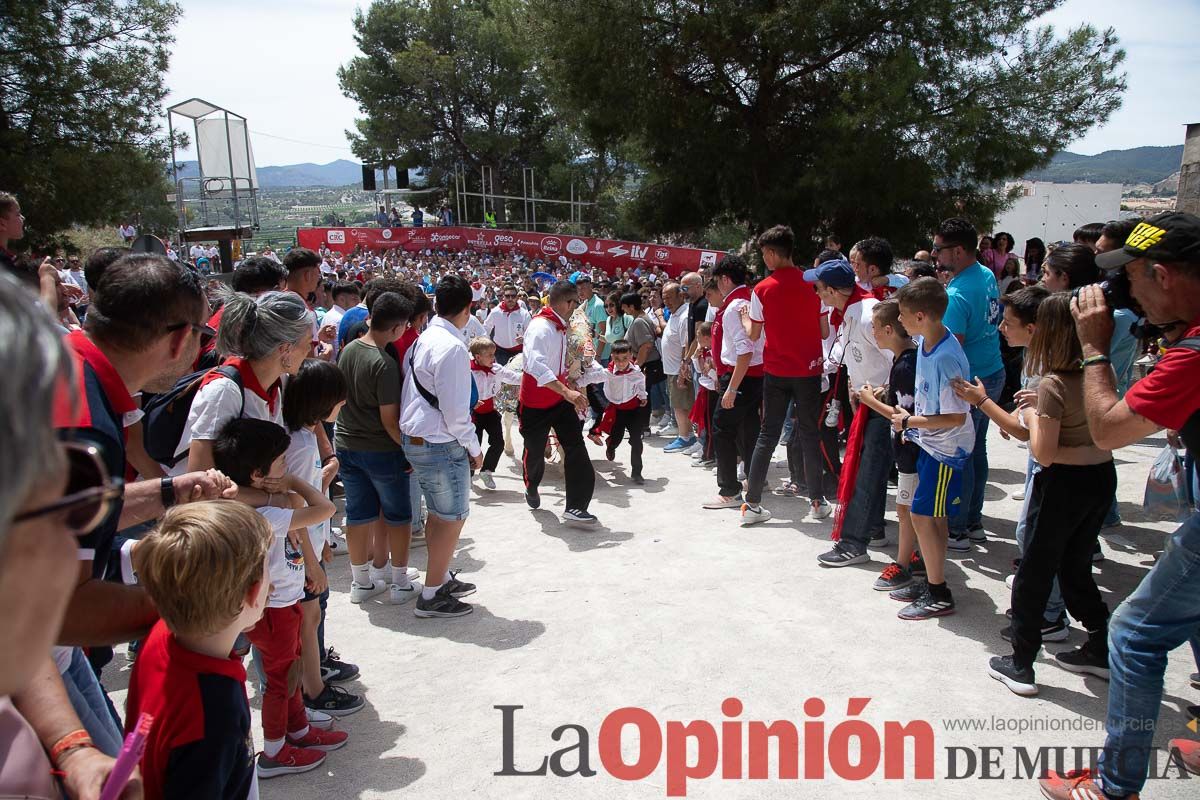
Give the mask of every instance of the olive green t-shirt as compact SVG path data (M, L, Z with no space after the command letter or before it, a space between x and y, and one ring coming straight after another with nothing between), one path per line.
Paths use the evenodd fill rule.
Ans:
M395 359L360 338L351 342L342 349L338 359L338 366L344 373L348 386L348 398L338 417L335 438L335 447L344 451L392 452L403 449L389 435L381 422L379 408L384 405L400 403L400 378L399 367Z

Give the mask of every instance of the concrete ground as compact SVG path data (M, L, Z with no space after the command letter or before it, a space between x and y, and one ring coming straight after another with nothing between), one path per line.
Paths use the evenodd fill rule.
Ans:
M970 554L953 558L947 573L959 613L933 622L904 622L895 617L900 605L870 587L894 547L873 551L870 565L833 570L819 567L814 557L828 547L831 522L808 520L805 502L768 495L765 504L776 516L767 524L742 530L735 511L704 511L699 505L716 492L713 472L692 467L689 457L660 452L667 439L648 439L645 488L629 485L626 448L612 465L590 444L598 484L592 508L603 524L592 532L562 526L562 468L548 467L541 511L531 512L523 502L519 462L503 457L494 492L476 493L455 564L478 587L472 616L454 620L418 620L410 606L348 603L349 569L345 556L331 564L328 640L363 672L347 689L366 695L366 709L339 722L352 738L316 772L261 782L264 798L486 797L491 798L659 798L667 796L666 743L656 768L640 781L618 780L600 762L600 725L610 712L629 706L645 709L665 732L667 721L759 721L790 720L801 730L801 781L778 780L778 759L772 746L768 780L721 779L721 771L686 784L687 797L704 798L809 796L840 797L1033 798L1036 784L1020 777L1017 747L1101 747L1107 683L1060 670L1045 653L1037 664L1038 698L1018 698L986 674L987 659L1011 651L999 635L1009 599L1003 580L1016 553L1013 531L1020 504L1008 495L1022 483L1026 451L998 437L993 426L985 519L990 540ZM911 743L903 780L886 780L882 763L862 781L838 778L827 756L824 779L804 779L805 743L819 747L821 735L802 723L823 720L825 740L835 740L850 698L870 698L858 717L881 733L887 721L930 723L934 749L934 781L914 781ZM1106 560L1095 569L1097 579L1112 609L1147 572L1173 525L1145 520L1139 512L1148 466L1163 443L1157 437L1118 453L1123 526L1104 533ZM524 706L513 713L512 757L516 770L535 770L546 755L578 743L578 730L551 732L568 723L585 728L591 777L495 776L504 766L503 715L495 706ZM1156 745L1187 734L1184 707L1200 701L1187 676L1197 669L1186 646L1171 655ZM1143 797L1195 798L1200 778L1181 779L1152 780ZM949 748L971 748L975 763L972 777L949 779ZM128 666L107 676L120 708ZM637 762L637 736L627 731L623 758ZM981 780L983 746L991 750L993 780ZM1068 643L1048 645L1051 654L1084 641L1077 627ZM725 717L722 701L739 698L745 710ZM737 765L734 735L720 749ZM971 764L960 749L953 768L960 774ZM562 758L563 770L576 769L577 750ZM889 499L889 539L895 539L894 503ZM809 698L821 698L826 710L806 707ZM775 467L769 478L776 486L786 471ZM424 567L424 549L417 549L413 564Z

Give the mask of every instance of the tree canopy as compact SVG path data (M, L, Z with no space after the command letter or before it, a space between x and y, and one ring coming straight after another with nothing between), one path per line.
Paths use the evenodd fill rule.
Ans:
M991 188L1048 162L1054 153L1117 109L1125 83L1119 67L1124 57L1113 33L1083 25L1060 36L1035 21L1063 0L529 0L533 18L539 21L543 63L551 68L563 114L575 114L592 135L637 143L646 173L635 201L637 217L649 233L699 230L726 212L745 222L750 233L783 221L812 236L834 231L850 239L872 232L906 244L940 218L957 211L988 220L1003 202Z
M163 169L169 150L160 125L171 32L181 10L170 0L0 0L0 189L17 193L27 220L25 244L42 246L71 225L106 225L145 210L144 224L161 217L167 191Z

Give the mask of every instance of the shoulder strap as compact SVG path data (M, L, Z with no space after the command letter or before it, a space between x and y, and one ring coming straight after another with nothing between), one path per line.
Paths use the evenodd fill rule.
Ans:
M215 371L222 375L236 384L240 391L241 403L239 411L238 418L243 418L245 409L245 399L243 382L240 371L234 365L223 364L216 367Z
M414 359L417 342L415 340L409 348L409 368L408 373L419 393L428 404L434 408L440 410L439 403L437 397L427 390L421 383L417 377L415 372Z
M1182 348L1191 350L1195 352L1200 352L1200 336L1195 336L1193 337L1186 337L1168 346L1168 349Z

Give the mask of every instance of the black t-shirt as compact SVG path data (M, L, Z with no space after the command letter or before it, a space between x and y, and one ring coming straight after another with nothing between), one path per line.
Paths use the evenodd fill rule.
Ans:
M915 347L903 352L894 360L890 374L887 396L887 402L894 407L902 408L912 414L915 407L915 387L917 352ZM919 446L914 442L904 440L899 433L893 436L894 453L898 471L904 473L915 473L919 450Z
M707 299L702 298L695 301L690 301L689 310L689 326L687 343L689 344L695 340L697 326L702 322L704 322L707 315L708 307Z

